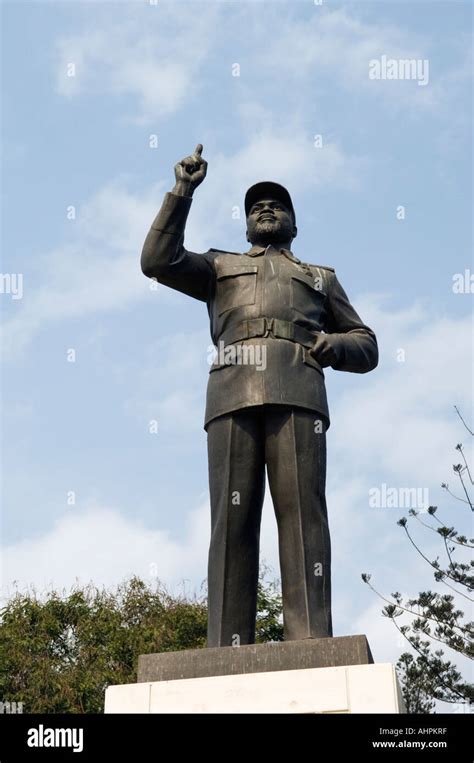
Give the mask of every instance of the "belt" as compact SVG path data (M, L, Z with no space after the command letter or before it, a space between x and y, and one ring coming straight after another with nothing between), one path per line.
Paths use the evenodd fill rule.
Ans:
M291 322L274 318L263 318L246 319L237 325L226 330L218 339L226 345L233 344L240 341L256 337L266 337L271 332L274 337L285 339L298 343L308 348L312 348L316 339L315 334Z

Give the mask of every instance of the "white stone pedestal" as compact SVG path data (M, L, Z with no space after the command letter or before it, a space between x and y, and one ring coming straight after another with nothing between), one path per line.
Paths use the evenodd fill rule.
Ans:
M393 664L379 664L357 665L241 674L108 686L105 699L105 713L347 713L404 713L405 710Z

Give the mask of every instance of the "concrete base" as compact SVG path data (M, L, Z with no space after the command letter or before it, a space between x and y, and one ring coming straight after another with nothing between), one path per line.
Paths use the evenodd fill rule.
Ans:
M111 687L106 690L105 713L396 713L405 712L394 668L391 664L375 664L365 635L352 636L201 649L143 655L138 658L138 683Z
M349 636L299 640L247 645L197 649L139 655L137 681L150 683L157 681L184 679L277 671L369 664L374 663L365 634Z
M105 700L105 713L353 713L401 713L405 712L393 664L367 664L338 667L316 668L253 673L149 682L107 687Z

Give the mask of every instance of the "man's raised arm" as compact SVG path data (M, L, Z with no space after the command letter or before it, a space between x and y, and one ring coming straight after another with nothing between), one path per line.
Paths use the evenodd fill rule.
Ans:
M172 191L166 195L161 208L151 227L144 244L141 257L141 266L143 274L161 283L202 301L207 300L214 277L214 272L211 260L204 254L197 254L186 250L183 245L185 226L195 188L204 180L207 172L207 163L201 156L203 146L198 144L193 155L187 157L176 164L174 169L176 182Z

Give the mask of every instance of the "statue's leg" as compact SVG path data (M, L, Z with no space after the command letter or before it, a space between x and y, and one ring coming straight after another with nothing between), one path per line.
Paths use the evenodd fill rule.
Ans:
M256 602L259 566L259 544L261 516L265 489L264 440L263 407L241 409L217 418L208 425L208 447L211 512L211 538L208 571L208 647L255 643Z
M331 599L331 564L330 541L325 494L326 464L326 442L325 427L318 414L307 409L274 405L267 408L266 419L266 458L269 483L278 526L280 562L282 585L284 625L285 640L291 640L332 636Z

